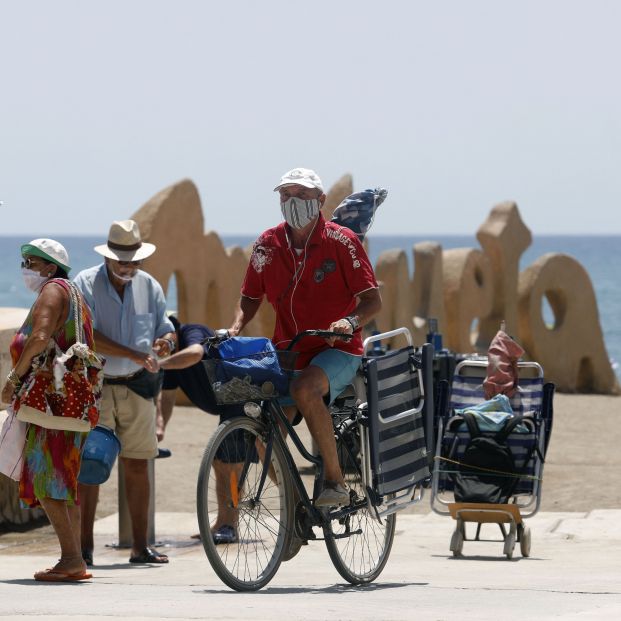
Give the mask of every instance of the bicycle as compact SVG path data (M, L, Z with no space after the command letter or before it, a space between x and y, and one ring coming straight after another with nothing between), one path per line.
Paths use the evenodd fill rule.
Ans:
M350 393L349 397L340 396L330 408L339 458L350 495L350 505L341 507L316 508L313 503L323 487L323 464L321 458L310 453L285 415L275 395L248 401L243 405L246 416L224 421L217 429L207 445L200 467L197 488L197 511L202 543L213 570L227 586L238 591L256 591L270 582L283 562L295 556L304 543L324 539L333 564L341 576L351 584L358 585L372 582L380 575L389 557L395 533L396 511L407 506L391 492L381 496L374 490L369 478L369 458L364 436L367 432L366 404L361 404L359 396ZM213 543L211 525L221 519L220 512L228 512L237 522L237 542L225 545ZM301 457L315 466L313 493L309 497L283 432L284 428ZM348 336L321 330L307 330L296 336L287 350L277 353L289 373L294 367L291 349L299 339L312 335L324 338ZM207 368L212 379L216 361ZM224 337L221 333L211 339L215 344ZM324 536L319 538L313 529L319 529ZM421 495L409 503L420 501Z

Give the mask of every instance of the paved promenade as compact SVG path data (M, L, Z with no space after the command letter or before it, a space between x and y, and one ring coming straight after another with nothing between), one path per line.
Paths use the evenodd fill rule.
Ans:
M200 543L190 537L198 531L195 514L196 477L204 448L218 420L191 408L176 408L163 445L173 450L173 458L156 461L156 537L172 560L168 566L128 565L128 551L108 547L118 539L117 471L101 489L96 535L94 578L89 584L45 584L32 581L33 572L51 566L58 554L58 544L49 526L22 533L7 533L0 536L0 619L90 620L107 619L247 619L252 621L425 620L476 620L621 619L621 489L614 475L620 468L621 429L617 423L619 398L584 395L557 395L555 426L546 465L541 513L527 521L532 531L532 557L522 560L517 547L512 562L504 559L501 542L465 542L463 559L454 559L448 549L454 521L429 512L428 498L397 518L397 532L391 556L379 580L364 589L347 585L332 566L323 542L310 543L291 561L282 565L274 580L259 594L232 593L213 573ZM498 528L490 524L482 530L485 538L498 537ZM310 439L302 426L300 430L307 445ZM584 426L585 411L592 422Z
M454 521L430 513L399 515L393 551L382 576L370 586L355 588L345 583L333 568L322 541L309 544L292 561L283 564L274 580L260 593L236 594L222 584L212 570L200 544L189 536L199 530L193 513L157 513L156 534L172 561L166 566L137 566L127 564L128 551L106 546L115 542L118 518L115 514L97 521L94 578L89 584L39 584L31 579L33 572L49 565L56 548L50 533L35 540L15 541L0 551L0 619L42 618L52 620L97 619L170 619L335 620L516 619L621 619L621 510L600 510L587 513L540 513L528 522L532 530L532 557L523 560L517 547L512 562L503 557L501 542L465 542L464 557L455 560L447 550ZM488 524L488 538L497 537L497 527Z

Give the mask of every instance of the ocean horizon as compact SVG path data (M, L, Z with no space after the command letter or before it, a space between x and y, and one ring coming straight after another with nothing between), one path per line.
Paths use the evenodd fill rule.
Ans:
M599 315L606 347L617 376L621 378L619 362L621 362L621 287L617 266L621 264L621 235L535 235L532 244L523 254L520 261L520 270L524 269L542 255L552 252L559 252L572 256L585 268L589 275L595 291ZM20 245L43 235L32 234L20 236L0 236L0 307L30 307L35 296L24 287L21 276L20 260ZM445 249L460 248L481 248L474 235L374 235L370 233L367 238L369 245L369 256L374 267L381 252L392 249L403 249L408 257L411 277L413 273L413 245L423 241L435 241ZM93 247L106 241L100 236L55 236L68 250L72 268L71 275L75 275L81 270L101 262L102 257L93 251ZM255 236L245 235L219 235L225 247L237 246L246 247L254 241ZM177 309L175 278L168 285L168 306L172 309ZM546 301L542 310L546 321L553 319Z

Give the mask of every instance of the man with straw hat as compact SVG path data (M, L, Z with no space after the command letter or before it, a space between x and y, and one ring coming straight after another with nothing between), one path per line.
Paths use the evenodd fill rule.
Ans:
M155 398L161 387L161 377L158 373L157 357L170 355L175 348L176 340L174 327L166 315L166 301L160 284L150 275L139 269L143 261L157 250L154 245L142 241L137 223L132 220L112 222L107 243L94 247L95 251L105 258L103 263L80 272L75 280L92 310L97 350L106 356L105 375L99 423L116 431L122 446L120 454L124 469L127 500L132 523L133 540L130 563L167 563L168 557L149 547L147 542L149 496L148 461L158 454L155 421ZM87 564L92 564L93 529L99 486L80 485L80 494L82 501L82 551Z

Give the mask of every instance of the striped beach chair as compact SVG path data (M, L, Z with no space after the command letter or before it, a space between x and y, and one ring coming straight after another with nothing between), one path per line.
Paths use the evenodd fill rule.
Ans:
M430 478L427 438L432 442L425 430L432 428L433 400L431 383L432 349L427 345L417 351L412 345L409 330L401 329L378 336L389 339L400 333L406 336L408 344L402 348L389 351L380 356L364 355L362 369L366 390L367 402L364 406L366 424L363 433L363 463L369 483L376 494L384 499L387 514L398 510L422 498L422 483ZM376 336L371 337L364 342L366 352Z

